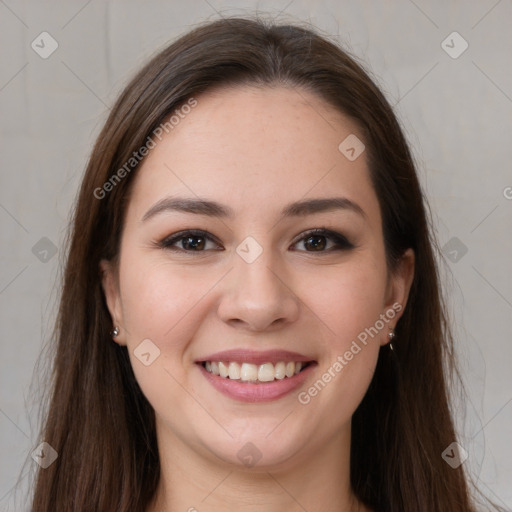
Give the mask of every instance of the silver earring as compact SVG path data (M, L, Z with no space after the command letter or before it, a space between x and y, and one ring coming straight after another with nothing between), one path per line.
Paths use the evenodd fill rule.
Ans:
M393 328L389 327L390 331L388 334L389 344L390 350L394 350L392 343L392 341L395 337L396 335Z
M111 332L111 337L114 338L118 336L120 331L120 330L116 325Z

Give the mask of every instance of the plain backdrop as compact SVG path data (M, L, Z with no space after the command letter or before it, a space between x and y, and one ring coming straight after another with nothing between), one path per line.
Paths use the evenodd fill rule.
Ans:
M467 398L454 404L462 444L468 455L465 465L484 492L503 506L512 509L512 282L511 278L512 230L512 76L510 60L512 53L511 0L448 1L396 0L386 2L323 0L226 1L218 0L162 1L72 1L0 0L0 180L1 263L0 268L1 341L0 374L0 510L29 510L23 502L35 464L30 455L39 443L37 405L33 402L35 364L51 333L58 296L59 271L64 255L62 251L70 210L91 147L117 94L139 66L164 45L201 22L222 16L266 13L282 21L310 22L354 53L367 67L392 103L412 145L424 189L431 206L435 229L443 255L440 264L450 306Z

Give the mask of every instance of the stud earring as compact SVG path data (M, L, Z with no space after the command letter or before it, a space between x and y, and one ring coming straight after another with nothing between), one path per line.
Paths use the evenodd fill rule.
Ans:
M120 330L116 325L110 333L112 338L118 337Z
M390 350L394 350L392 343L392 342L396 335L393 328L391 327L390 326L390 331L388 334L389 344Z

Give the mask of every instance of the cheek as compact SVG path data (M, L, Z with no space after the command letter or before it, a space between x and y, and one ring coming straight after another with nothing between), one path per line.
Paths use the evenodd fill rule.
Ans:
M375 324L383 310L385 291L385 269L376 264L354 264L340 269L330 268L322 274L316 273L315 277L302 274L297 282L301 290L301 297L314 314L324 324L326 332L332 346L341 349L351 340L356 338L362 331Z
M180 268L167 262L156 262L142 253L138 256L132 254L121 263L120 274L123 312L129 355L135 376L143 392L156 410L164 410L168 405L170 396L178 400L183 394L183 389L177 382L183 382L190 362L187 358L190 342L194 337L200 322L200 316L204 315L207 301L202 300L218 277L213 271L210 276L191 268L186 269ZM148 339L155 345L149 344L147 352L159 354L147 367L137 358L142 341L147 344Z
M303 277L303 291L308 291L306 303L321 322L316 322L320 327L322 334L318 336L319 351L320 355L318 379L309 389L304 389L301 403L315 403L316 411L329 411L330 422L336 418L338 422L348 421L362 399L372 379L379 353L381 341L387 332L387 324L383 324L379 317L383 312L385 289L385 267L378 264L378 260L369 259L366 264L360 263L335 270L329 269L330 275L315 279Z
M132 261L134 265L126 265L124 272L121 276L121 288L123 300L123 315L130 338L137 339L143 337L153 338L161 343L165 340L180 339L179 333L188 327L192 327L191 322L184 321L194 310L199 303L201 299L211 286L210 281L202 272L189 269L185 271L173 265L160 262L156 263L139 258L139 261Z

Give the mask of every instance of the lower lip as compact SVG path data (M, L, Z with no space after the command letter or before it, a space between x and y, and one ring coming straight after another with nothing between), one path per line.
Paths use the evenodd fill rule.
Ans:
M267 402L277 400L291 393L302 385L309 374L317 363L310 363L303 371L291 377L264 383L248 383L218 376L208 371L200 364L198 366L205 377L218 391L231 398L243 402L255 403L258 402Z

